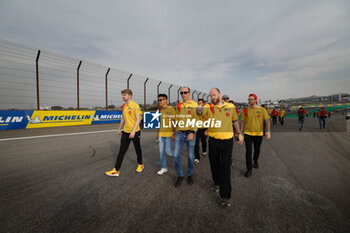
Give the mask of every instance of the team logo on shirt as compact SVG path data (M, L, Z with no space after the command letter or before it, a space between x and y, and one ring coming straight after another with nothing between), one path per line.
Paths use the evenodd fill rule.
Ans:
M226 113L226 116L229 117L230 115L230 113Z

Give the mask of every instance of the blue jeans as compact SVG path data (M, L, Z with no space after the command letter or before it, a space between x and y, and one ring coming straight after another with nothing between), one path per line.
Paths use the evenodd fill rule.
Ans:
M299 120L299 129L303 129L304 122L304 118L299 118L298 122Z
M182 132L178 132L175 139L175 147L174 154L175 162L175 166L177 173L178 176L183 177L183 171L181 157L180 157L183 145L187 143L188 159L188 168L187 175L192 177L194 165L194 149L196 141L196 135L194 135L193 139L189 141L187 139L189 134Z
M321 128L325 128L326 122L326 117L319 117L320 130Z
M174 156L174 152L172 150L172 142L171 137L159 137L159 145L160 159L162 168L167 168L166 162L165 153L172 157Z

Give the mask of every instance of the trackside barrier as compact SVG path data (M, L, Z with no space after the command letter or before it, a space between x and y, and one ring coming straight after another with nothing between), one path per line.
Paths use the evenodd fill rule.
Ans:
M115 123L119 123L122 117L122 111L0 111L0 130L22 129L37 128L68 126L86 125L97 124Z

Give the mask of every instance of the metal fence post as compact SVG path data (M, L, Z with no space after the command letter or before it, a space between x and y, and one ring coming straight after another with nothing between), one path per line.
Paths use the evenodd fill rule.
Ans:
M197 103L199 99L199 95L202 93L200 91L197 96Z
M77 68L77 110L80 110L80 106L79 93L79 73L82 62L81 59Z
M159 91L159 87L162 82L160 81L158 85L157 86L157 97L158 99Z
M170 99L171 101L170 96L170 90L173 85L172 83L168 89L168 102L169 100L168 104L170 105L171 103Z
M192 94L192 100L194 100L194 94L196 91L195 89Z
M128 78L127 81L127 89L129 89L129 81L133 74L131 73Z
M108 81L107 77L110 71L110 69L109 67L105 76L105 87L106 91L105 89L106 98L105 96L106 102L106 112L108 109L108 83L107 79Z
M146 111L146 84L149 79L150 78L147 78L144 83L144 111Z
M182 87L180 87L177 92L177 102L179 102L179 93Z
M37 110L40 110L40 105L39 90L39 67L38 63L40 54L41 53L39 49L37 54L36 61L36 88L37 94L36 92L37 98Z

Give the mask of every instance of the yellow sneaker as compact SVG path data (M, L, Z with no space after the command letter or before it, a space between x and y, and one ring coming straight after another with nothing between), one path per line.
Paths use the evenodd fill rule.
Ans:
M143 171L144 167L144 165L142 164L138 164L138 168L137 166L136 172L138 172L139 173Z
M116 171L116 170L114 167L113 170L105 172L106 175L109 176L119 176L120 175L120 171Z

